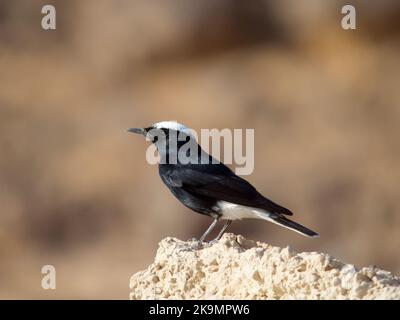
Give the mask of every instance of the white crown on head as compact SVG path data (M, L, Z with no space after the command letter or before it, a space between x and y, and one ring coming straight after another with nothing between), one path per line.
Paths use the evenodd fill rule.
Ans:
M184 125L179 123L176 121L162 121L152 125L153 128L162 129L168 129L175 130L179 132L183 132L188 135L193 136L193 134L192 130Z

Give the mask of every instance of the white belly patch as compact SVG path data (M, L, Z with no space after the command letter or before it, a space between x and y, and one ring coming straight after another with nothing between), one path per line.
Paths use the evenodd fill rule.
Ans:
M270 220L268 212L264 210L256 208L244 206L224 201L218 201L217 205L221 210L221 219L229 220L252 219L261 219Z

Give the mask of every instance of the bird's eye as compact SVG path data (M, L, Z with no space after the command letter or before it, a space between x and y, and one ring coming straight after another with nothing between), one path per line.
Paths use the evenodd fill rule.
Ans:
M154 136L156 137L153 137L153 143L157 142L158 140L158 136Z

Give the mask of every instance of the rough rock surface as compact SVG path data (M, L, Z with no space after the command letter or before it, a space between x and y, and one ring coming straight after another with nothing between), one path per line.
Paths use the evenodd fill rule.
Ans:
M161 241L154 262L147 270L136 273L131 277L130 286L131 290L130 299L400 299L400 279L389 272L371 266L358 269L354 265L346 264L326 254L314 252L295 253L288 248L281 248L258 242L247 240L241 236L226 233L219 242L211 245L207 244L201 245L196 242L187 242L168 237Z

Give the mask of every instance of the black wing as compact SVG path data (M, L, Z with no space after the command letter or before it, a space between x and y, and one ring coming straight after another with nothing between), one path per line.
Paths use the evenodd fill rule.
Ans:
M200 196L204 196L218 200L222 200L233 203L263 209L272 213L292 215L291 211L281 206L262 196L250 183L236 175L227 167L223 163L211 164L168 165L160 165L160 174L166 184L175 187L180 188L194 195Z

